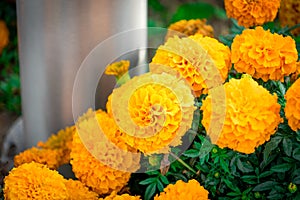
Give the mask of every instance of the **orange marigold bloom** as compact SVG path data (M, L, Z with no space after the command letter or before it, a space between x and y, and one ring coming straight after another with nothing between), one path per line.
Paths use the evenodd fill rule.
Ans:
M126 194L118 195L115 191L113 192L108 196L104 198L99 198L99 200L140 200L142 199L138 196L132 196L128 194Z
M255 148L269 140L271 135L275 133L279 123L283 121L280 115L280 106L277 102L277 98L276 94L272 95L266 89L261 86L248 75L244 75L240 80L234 79L230 79L230 81L224 85L226 94L226 117L220 134L215 143L222 148L227 147L243 153L249 154L254 152ZM202 124L208 132L211 121L212 110L210 93L203 102L201 109L203 112ZM217 134L212 132L208 135Z
M178 180L173 186L173 184L169 184L164 190L164 192L162 192L154 197L154 200L180 200L184 199L193 200L208 200L208 196L209 192L194 179L188 181L188 183L183 182L182 180Z
M58 162L61 156L60 152L55 150L49 149L39 149L35 147L31 147L33 148L28 149L23 152L19 154L14 157L14 166L17 167L25 163L36 162L38 163L47 165L50 169L56 169L59 167L60 163Z
M247 29L243 31L241 35L236 36L233 42L231 47L232 53L231 59L234 64L235 69L239 72L246 73L251 75L255 78L261 78L265 81L270 80L279 80L283 81L284 76L290 75L296 71L297 67L297 63L298 55L295 42L290 36L284 37L281 35L276 34L272 34L269 30L267 31L261 27L257 27L254 29Z
M71 159L72 169L76 177L84 184L90 188L95 192L99 194L108 194L114 191L118 192L120 190L126 185L130 177L131 173L125 171L132 171L138 166L139 160L123 149L111 149L112 141L105 142L105 137L99 130L99 126L102 128L104 133L112 133L116 132L116 127L112 119L108 117L108 115L102 111L97 111L96 116L91 109L78 120L77 125L77 133L73 135L73 140L71 154ZM109 167L113 165L116 169ZM116 170L118 169L122 169L124 171ZM81 137L85 143L82 142Z
M10 171L9 175L5 177L4 182L4 196L6 200L23 200L27 199L46 200L60 200L69 199L67 189L64 183L64 179L57 171L51 170L44 165L33 162L29 163L26 163L16 168L14 168Z
M281 5L279 11L279 18L281 26L293 26L300 23L300 4L299 0L281 0ZM292 33L296 35L299 35L300 33L300 28L295 28L297 29L292 30Z
M5 22L2 20L0 20L0 53L2 52L3 48L5 48L9 42L9 31L7 27Z
M280 0L229 0L225 0L224 3L225 5L225 9L228 17L233 18L237 20L239 25L247 27L249 27L257 25L261 25L267 22L273 21L275 18L277 14L278 10L280 6Z
M66 186L69 197L68 200L78 200L82 199L87 200L98 200L98 194L94 192L91 191L79 181L77 180L76 180L69 179L64 181L65 186Z
M179 38L177 37L171 38L163 45L159 47L150 65L150 72L155 72L162 67L154 65L157 64L167 66L178 71L182 77L186 79L196 96L199 96L203 93L207 93L208 88L207 81L213 81L221 79L220 82L224 82L227 78L228 72L231 67L231 63L230 58L231 54L229 48L216 40L216 39L209 37L205 37L200 34L196 34L187 38ZM192 61L199 66L193 65ZM216 78L216 75L221 76Z
M288 121L288 123L292 130L297 131L299 128L300 130L300 92L299 94L300 88L300 78L298 78L287 91L285 95L286 103L285 110L285 115Z
M173 37L174 35L178 35L179 37L184 36L189 36L197 34L197 33L202 35L205 36L214 37L214 33L213 27L205 23L208 21L205 19L192 19L190 20L181 20L176 22L172 24L168 27L168 31L166 37L166 41L169 37Z
M37 145L37 146L43 148L41 149L46 149L56 151L59 155L57 163L58 161L59 166L65 164L69 163L70 159L70 154L72 141L73 135L76 129L75 125L70 127L66 127L66 128L59 131L58 132L57 134L52 134L48 139L46 142L39 142Z
M112 116L117 123L121 131L125 133L120 136L130 146L137 149L142 152L148 154L168 151L170 146L176 146L181 144L181 138L191 126L194 109L194 98L188 85L185 85L184 81L168 74L156 74L148 73L137 77L135 77L119 88L115 89L112 94L111 106L112 110Z

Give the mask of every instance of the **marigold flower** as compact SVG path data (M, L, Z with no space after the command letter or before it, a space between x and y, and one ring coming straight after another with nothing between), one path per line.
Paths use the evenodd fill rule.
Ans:
M261 25L267 22L273 21L275 18L277 14L278 10L280 6L280 0L267 0L269 1L263 0L224 0L225 8L228 17L233 18L237 20L239 25L247 27L249 27L257 25Z
M199 96L203 93L207 93L209 82L218 80L222 83L227 79L228 72L231 67L230 54L230 49L213 38L205 37L200 34L196 34L187 38L171 38L163 45L159 47L150 65L150 71L155 72L162 67L154 65L157 64L167 66L178 71L182 77L186 79L196 96ZM217 86L214 84L210 84L210 86Z
M91 191L79 181L77 180L76 180L69 179L64 181L65 186L66 186L69 197L68 200L78 200L82 199L87 200L98 200L98 194L94 192Z
M298 78L287 91L285 95L286 103L285 110L284 108L286 118L287 118L289 126L290 126L292 130L297 131L299 128L300 130L300 92L299 94L300 88L300 78Z
M122 60L118 62L115 62L111 64L106 67L105 74L110 75L114 75L116 77L117 83L121 85L128 81L130 78L129 73L128 75L128 70L130 65L130 61L128 60Z
M170 146L176 146L181 144L181 138L190 127L192 122L194 109L194 98L188 85L185 84L183 80L178 79L172 75L166 74L156 74L148 73L137 77L135 77L120 87L114 90L112 94L111 106L113 119L116 121L119 128L124 133L120 137L130 146L137 149L142 152L148 154L168 151Z
M2 52L3 48L4 48L8 45L9 41L9 31L7 27L5 22L2 20L0 20L0 53Z
M108 196L104 198L99 198L99 200L140 200L142 199L138 196L132 196L128 194L126 194L118 195L115 191L113 192Z
M38 163L47 165L50 169L56 169L59 167L60 163L58 162L60 158L61 155L59 151L50 149L39 149L35 147L33 147L31 148L26 150L22 152L14 157L14 166L17 167L25 163L36 162Z
M249 154L254 152L255 148L269 140L271 135L274 134L279 123L283 121L280 115L280 106L277 102L277 98L276 94L272 95L249 76L244 75L240 80L232 79L227 83L224 84L226 95L226 115L222 130L219 136L214 143L215 143L222 148L227 147L243 153ZM203 102L201 109L203 112L203 116L202 123L210 136L217 133L207 131L210 129L212 110L210 93Z
M169 184L164 190L164 192L162 192L154 197L154 200L180 200L184 199L193 200L208 200L208 196L209 192L194 179L190 180L186 183L181 180L179 180L173 185L174 184Z
M95 114L100 116L95 116L94 112L90 110L80 118L77 123L77 133L74 134L73 139L71 154L70 153L71 159L72 169L76 177L84 184L90 188L95 192L99 194L108 194L114 191L118 192L120 190L126 185L131 173L125 171L135 171L138 165L139 159L123 149L112 149L112 141L105 142L105 135L101 135L99 127L101 127L104 133L115 132L116 128L112 119L108 117L108 115L102 111L99 111ZM118 169L122 169L124 171L116 170ZM110 166L114 166L114 169Z
M173 37L174 35L178 35L179 37L184 36L189 36L197 34L197 33L202 35L205 36L214 37L214 33L213 27L205 23L208 21L205 19L192 19L190 20L181 20L176 22L172 24L168 27L168 31L166 37L166 41L169 37Z
M279 18L281 26L293 26L300 23L300 4L298 0L281 0L281 5L279 11ZM294 35L299 35L300 33L300 28L297 28L291 31Z
M231 49L232 53L231 59L234 64L235 69L239 72L246 73L251 75L255 78L260 78L265 81L269 80L279 80L283 81L284 76L290 75L296 71L298 55L295 42L290 36L284 37L275 33L273 34L269 31L264 30L262 27L257 27L254 29L247 29L243 31L241 35L236 36L233 41Z
M10 200L32 199L43 200L60 200L69 199L67 189L64 183L64 179L57 171L51 170L44 165L33 162L29 163L26 163L16 168L14 168L10 171L9 175L5 177L4 182L4 195L5 199Z
M47 149L55 151L57 151L60 155L57 162L58 162L59 166L65 164L69 163L70 159L70 154L72 141L73 135L76 129L75 125L70 127L66 127L66 128L59 131L58 132L57 134L52 134L48 139L46 142L38 142L37 146L42 148L43 149Z

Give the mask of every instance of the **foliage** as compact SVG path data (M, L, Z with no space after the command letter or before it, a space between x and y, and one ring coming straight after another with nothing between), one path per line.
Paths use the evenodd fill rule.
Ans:
M16 22L16 14L15 5L7 3L3 1L0 4L0 19L3 19L6 23L8 27L10 33L9 34L10 40L8 46L4 48L0 56L0 110L7 110L19 114L21 113L21 109L20 86L19 70L18 51L17 47L18 43L17 39Z

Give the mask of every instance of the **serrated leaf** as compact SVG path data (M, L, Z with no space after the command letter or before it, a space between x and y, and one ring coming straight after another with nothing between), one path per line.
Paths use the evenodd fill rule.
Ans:
M192 158L198 157L200 155L200 151L196 149L190 149L186 151L182 154L185 156Z
M153 184L148 185L145 191L145 198L144 196L145 200L150 200L152 198L156 191L156 183L151 183Z
M267 160L271 152L279 146L277 145L281 142L282 138L278 137L275 137L271 139L265 146L265 148L263 152L264 152L263 154L264 160Z
M283 149L285 153L287 156L291 156L292 152L292 144L293 144L292 140L288 138L284 138L283 141L282 145L283 143Z
M161 180L157 179L157 187L160 192L162 192L164 188L164 185L159 181Z
M246 162L243 163L240 159L237 159L237 166L239 170L245 173L248 173L253 171L254 170L251 164L250 164Z
M259 175L259 178L263 178L271 175L275 172L272 171L266 171L262 173Z
M284 163L282 164L277 165L273 166L272 166L270 170L276 172L281 172L281 173L289 171L292 167L292 164L290 163Z
M139 182L140 185L148 185L152 183L157 181L157 178L155 177L150 177L152 178L148 178L144 180Z
M170 183L166 176L160 176L160 180L165 184L168 185Z
M268 181L264 182L260 184L259 184L253 188L253 191L262 191L271 190L274 186L278 184L277 182L273 181Z
M293 158L295 158L295 159L300 161L300 148L296 148L298 149L294 149L293 154Z

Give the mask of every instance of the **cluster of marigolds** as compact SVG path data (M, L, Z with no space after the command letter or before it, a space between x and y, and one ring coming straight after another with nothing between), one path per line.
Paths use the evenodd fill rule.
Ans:
M169 148L181 144L181 138L191 125L195 109L194 98L204 94L208 94L202 103L203 118L201 122L211 138L219 131L218 136L212 141L222 148L229 148L242 153L249 154L253 153L257 147L265 143L276 131L279 124L283 122L280 112L281 107L277 100L277 96L258 84L256 80L260 79L265 82L269 80L282 81L289 76L293 82L285 95L286 105L284 109L286 120L293 131L300 129L300 79L294 78L299 76L300 68L295 42L291 36L285 36L265 30L260 25L275 19L280 6L280 0L225 0L225 7L228 17L235 18L239 24L247 28L240 34L236 36L230 48L213 38L213 28L203 20L183 20L171 25L164 44L159 47L150 64L150 72L128 80L129 61L119 61L107 66L106 74L115 75L121 86L113 90L108 99L106 110L89 111L77 120L76 125L67 128L50 137L46 142L40 142L35 146L15 156L14 162L15 166L5 179L4 195L7 200L26 199L103 199L107 200L142 199L142 197L119 192L126 186L132 173L138 169L139 161L135 155L140 152L146 155L161 152L168 152ZM154 197L155 200L168 199L208 199L209 192L194 179L187 182L179 181L166 187L164 191ZM287 11L292 0L282 0L279 16L282 26L294 25L299 18L292 18L293 11ZM60 165L70 163L77 180L66 179L56 171ZM107 143L94 139L102 131L108 141L122 151L116 151ZM230 70L245 74L239 79L232 78L228 80ZM224 102L214 94L214 90L224 91ZM217 131L212 127L220 127ZM297 34L298 28L292 33ZM181 32L185 37L178 36Z

